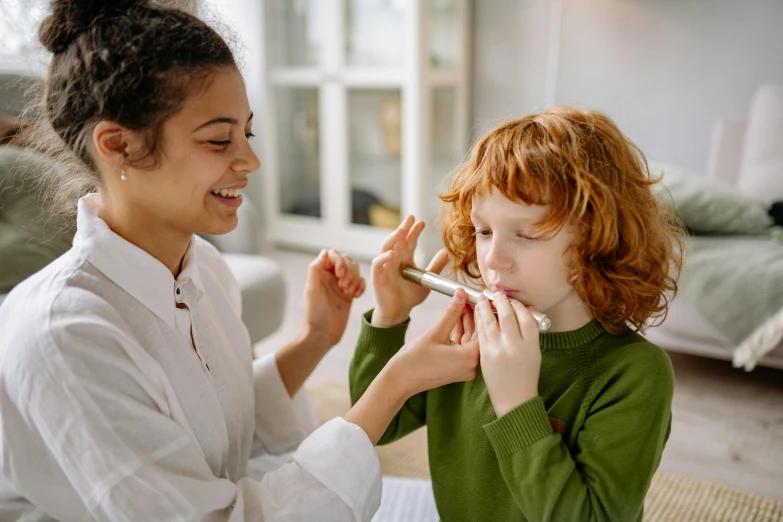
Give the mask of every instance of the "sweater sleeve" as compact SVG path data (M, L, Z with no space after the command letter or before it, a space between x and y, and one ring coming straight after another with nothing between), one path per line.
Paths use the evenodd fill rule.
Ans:
M375 327L370 324L372 310L362 316L362 326L355 353L350 365L349 376L350 391L352 405L356 403L383 368L389 361L403 346L409 320L399 326L384 328ZM426 391L409 398L394 418L384 434L379 441L379 445L387 444L399 439L425 425L426 419Z
M671 405L674 384L671 363L664 351L647 343L640 344L632 350L627 364L616 366L610 374L601 376L594 381L585 406L585 420L577 436L574 451L570 453L559 433L554 433L542 399L536 398L523 404L484 428L493 446L505 481L520 509L528 520L545 521L575 520L584 521L624 521L641 520L644 499L660 460L671 427Z

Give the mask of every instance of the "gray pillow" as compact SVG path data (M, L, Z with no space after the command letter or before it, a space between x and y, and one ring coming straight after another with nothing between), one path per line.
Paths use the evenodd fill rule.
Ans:
M49 167L44 157L32 151L13 146L0 146L0 293L6 293L17 284L48 264L70 248L75 230L71 223L45 212L40 196L40 191L36 186L35 172Z
M651 174L655 179L663 175L662 184L657 184L653 188L662 203L673 209L688 229L697 234L750 235L764 235L770 233L770 228L774 222L765 203L743 194L732 188L709 179L702 175L675 166L658 163L649 163Z

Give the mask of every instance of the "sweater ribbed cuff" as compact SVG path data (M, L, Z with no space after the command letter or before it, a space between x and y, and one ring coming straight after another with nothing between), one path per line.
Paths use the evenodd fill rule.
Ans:
M497 420L483 426L498 458L504 459L545 437L553 434L553 429L550 423L542 397L537 397L522 404Z
M410 317L403 323L399 325L391 327L376 327L371 324L371 320L374 310L371 310L362 315L362 324L358 342L362 350L377 356L391 358L405 344L405 335L410 322Z

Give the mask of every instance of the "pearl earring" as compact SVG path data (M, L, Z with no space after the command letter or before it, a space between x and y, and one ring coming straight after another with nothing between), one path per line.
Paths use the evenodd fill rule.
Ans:
M125 171L124 168L121 172L121 177L119 178L123 181L127 180L127 176Z

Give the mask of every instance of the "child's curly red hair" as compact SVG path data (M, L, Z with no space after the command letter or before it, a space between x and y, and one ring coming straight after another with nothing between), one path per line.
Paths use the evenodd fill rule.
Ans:
M614 122L602 113L565 107L557 107L504 123L487 134L476 146L453 180L449 191L441 195L444 243L455 261L455 268L473 279L479 279L474 232L470 216L473 197L497 190L510 200L533 205L547 205L550 210L548 217L537 225L537 237L552 235L569 221L576 225L577 237L569 252L572 263L569 283L603 326L610 332L619 333L627 329L627 323L642 332L649 319L665 319L669 304L677 290L677 280L682 264L682 226L671 213L659 205L650 188L660 180L651 179L645 157L639 148L623 135Z

